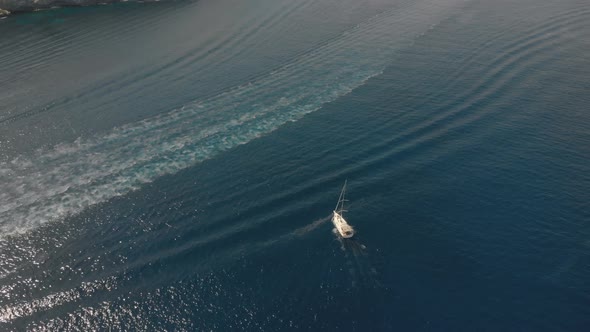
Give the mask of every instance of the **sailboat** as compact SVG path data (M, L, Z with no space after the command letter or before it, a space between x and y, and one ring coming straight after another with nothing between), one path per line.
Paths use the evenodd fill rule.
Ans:
M344 238L351 238L354 234L354 229L346 221L343 216L343 212L347 212L344 210L345 194L347 181L346 180L343 187L336 207L333 212L332 218L332 222L340 235Z

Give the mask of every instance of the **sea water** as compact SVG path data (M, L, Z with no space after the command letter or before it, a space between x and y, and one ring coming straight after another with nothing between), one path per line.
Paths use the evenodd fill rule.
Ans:
M586 1L380 0L342 1L320 0L200 0L58 9L10 16L0 24L0 330L281 330L584 331L590 324L590 148L590 57L590 7ZM354 239L341 239L331 231L330 215L345 179L349 180L346 218L356 231Z

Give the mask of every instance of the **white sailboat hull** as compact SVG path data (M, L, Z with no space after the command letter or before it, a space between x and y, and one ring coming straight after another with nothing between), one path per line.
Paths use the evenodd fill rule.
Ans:
M351 238L354 234L354 230L346 221L342 216L342 215L335 211L333 211L332 220L332 222L334 225L339 234L344 238Z

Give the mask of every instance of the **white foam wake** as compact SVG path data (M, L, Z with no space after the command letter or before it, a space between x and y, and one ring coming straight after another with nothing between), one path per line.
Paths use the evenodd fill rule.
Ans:
M414 40L439 22L454 4L465 2L461 0L436 1L431 0L412 4L407 7L383 13L357 26L318 48L295 59L290 63L268 75L215 96L201 100L158 116L114 129L106 135L59 145L49 150L38 151L31 156L20 156L7 162L0 162L0 230L1 236L24 231L49 221L62 219L93 205L127 193L163 175L174 173L275 130L288 121L294 121L364 84L368 79L381 73L396 50L408 46Z

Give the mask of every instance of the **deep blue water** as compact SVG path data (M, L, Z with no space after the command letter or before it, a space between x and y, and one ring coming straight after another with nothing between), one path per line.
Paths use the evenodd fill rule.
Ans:
M245 0L203 0L58 9L10 16L0 22L0 330L154 330L477 331L587 331L590 324L590 3L582 0ZM349 184L348 219L358 233L351 241L337 238L328 219L345 178Z

